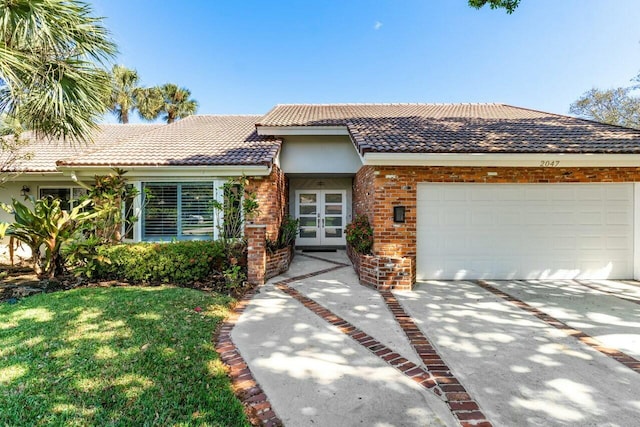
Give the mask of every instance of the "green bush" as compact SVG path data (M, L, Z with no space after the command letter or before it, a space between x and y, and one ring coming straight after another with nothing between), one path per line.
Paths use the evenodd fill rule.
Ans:
M101 260L95 270L94 277L101 279L111 279L120 280L132 283L172 283L180 285L189 284L196 281L204 281L213 275L220 274L230 266L223 243L218 241L187 241L186 242L119 244L99 247L98 252Z
M363 254L370 254L373 246L373 230L369 223L367 216L363 215L357 215L353 222L347 225L346 230L346 239L349 245L357 252Z
M292 246L295 242L298 233L299 225L299 220L288 216L283 219L279 229L278 236L275 240L267 239L266 244L268 250L272 253L280 249Z

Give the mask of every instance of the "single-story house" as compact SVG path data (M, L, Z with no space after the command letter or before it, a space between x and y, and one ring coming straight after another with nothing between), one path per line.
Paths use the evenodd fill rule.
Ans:
M30 147L36 156L13 166L22 173L0 191L0 201L8 202L26 189L36 196L51 194L71 200L84 182L90 183L94 175L107 173L114 167L125 169L131 183L155 195L147 204L137 202L141 219L128 237L131 241L212 238L212 222L202 211L227 177L245 175L260 204L260 215L245 229L251 253L265 237L274 238L283 217L288 214L301 220L296 245L304 247L345 247L345 227L357 214L366 214L374 230L373 255L354 258L362 282L374 286L410 287L418 279L550 279L599 278L626 279L640 278L640 131L502 104L357 104L305 105L277 105L264 116L192 116L169 125L102 125L93 146L71 147L35 141ZM264 280L264 270L253 271L252 281Z

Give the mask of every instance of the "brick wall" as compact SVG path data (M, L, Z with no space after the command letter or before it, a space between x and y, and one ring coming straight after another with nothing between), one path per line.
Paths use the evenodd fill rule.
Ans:
M267 250L266 257L266 264L265 281L280 274L287 271L292 260L294 252L292 247L280 249L272 253Z
M373 256L395 259L409 258L411 262L411 278L415 281L416 235L416 206L417 184L421 182L498 183L571 183L594 182L629 182L640 181L640 168L547 168L483 167L421 167L365 166L358 172L354 181L354 214L367 213L374 231ZM393 223L393 206L402 205L406 207L405 223ZM402 270L405 265L400 263Z
M267 177L248 177L249 183L246 187L247 191L254 192L259 206L259 214L251 221L256 224L264 224L267 226L266 233L267 238L274 240L276 239L280 225L284 217L288 214L287 209L288 186L287 179L284 174L277 165L274 165L271 174Z
M245 226L245 237L247 240L247 281L252 284L261 285L265 283L266 261L266 242L265 237L266 229L266 225L256 225L250 224Z
M369 218L369 222L373 224L373 212L374 212L375 181L374 168L370 166L364 166L357 173L353 181L353 199L352 203L353 209L353 219L357 215L365 214Z
M360 254L356 252L349 246L347 246L347 253L359 278L361 284L378 289L387 290L393 289L410 290L415 282L415 269L413 265L414 260L407 257L384 257Z

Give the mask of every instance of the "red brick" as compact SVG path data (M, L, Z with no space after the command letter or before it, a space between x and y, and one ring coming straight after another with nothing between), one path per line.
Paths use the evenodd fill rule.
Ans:
M476 402L471 401L463 402L458 402L454 401L449 403L450 408L455 411L468 411L479 410L479 407Z
M363 166L354 177L353 194L353 205L354 213L367 215L374 230L373 256L360 256L356 268L363 283L374 287L409 288L415 283L416 231L416 205L417 183L424 182L531 183L608 182L631 182L640 181L640 168L627 167L591 168L546 168L524 167L437 167L387 166ZM406 209L406 222L402 224L394 224L391 218L393 206L404 205ZM387 179L385 175L396 175L394 179ZM497 175L488 176L488 172L497 172ZM392 268L385 265L392 264Z
M458 419L463 420L486 420L486 419L483 413L479 411L473 411L471 412L456 412L455 414Z

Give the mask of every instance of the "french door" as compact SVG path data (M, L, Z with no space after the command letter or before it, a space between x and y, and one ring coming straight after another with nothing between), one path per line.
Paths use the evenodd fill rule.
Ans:
M299 234L296 240L296 245L303 246L345 245L346 241L344 235L346 203L346 190L297 190L295 207L296 217L300 221Z

